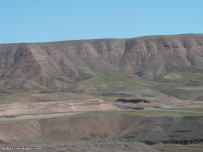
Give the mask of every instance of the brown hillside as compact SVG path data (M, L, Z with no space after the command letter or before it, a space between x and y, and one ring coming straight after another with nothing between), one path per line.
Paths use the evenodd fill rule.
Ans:
M189 35L159 36L153 36L128 39L109 39L87 40L69 41L45 43L10 44L0 44L0 88L30 88L34 87L41 88L66 88L75 81L90 78L91 76L90 71L113 75L117 75L122 73L133 74L149 79L161 78L165 76L170 72L175 70L188 69L202 73L203 71L203 34L193 34Z

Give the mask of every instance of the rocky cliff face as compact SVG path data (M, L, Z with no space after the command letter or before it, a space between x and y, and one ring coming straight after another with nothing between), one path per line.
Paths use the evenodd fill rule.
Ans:
M48 87L61 88L68 87L72 82L91 77L90 71L108 74L117 74L121 73L130 74L134 74L147 79L154 79L161 78L175 70L193 69L194 70L198 69L199 72L203 72L203 34L197 34L193 35L158 36L143 37L128 39L111 39L89 40L67 41L60 42L42 43L12 44L0 44L0 88L33 88L31 87L44 88Z

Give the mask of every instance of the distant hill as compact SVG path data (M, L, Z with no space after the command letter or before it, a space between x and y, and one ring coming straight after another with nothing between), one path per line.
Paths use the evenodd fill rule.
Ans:
M99 73L107 75L128 77L136 75L144 79L160 81L172 77L176 77L175 73L185 71L201 74L203 74L203 34L189 34L187 35L152 36L150 36L126 39L107 39L85 40L66 41L45 43L30 43L8 44L0 44L0 88L60 88L66 88L78 81L93 77L93 73Z

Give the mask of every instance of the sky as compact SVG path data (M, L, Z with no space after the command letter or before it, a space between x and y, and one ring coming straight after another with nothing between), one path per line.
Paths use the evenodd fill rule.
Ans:
M203 0L0 0L0 43L12 43L35 42L44 42L70 40L89 39L112 38L128 38L152 35L168 35L175 34L198 33L203 33Z

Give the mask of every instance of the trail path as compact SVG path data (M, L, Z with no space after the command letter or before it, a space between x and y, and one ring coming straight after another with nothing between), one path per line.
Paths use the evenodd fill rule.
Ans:
M67 113L58 113L44 114L28 115L21 115L14 117L0 117L0 123L3 122L17 121L22 120L28 120L37 119L50 118L54 118L58 117L69 116L74 115L79 113L71 113L65 112Z
M160 111L171 112L175 112L188 113L199 114L203 114L203 112L198 111L184 110L171 109L167 108L158 108L148 107L144 107L142 110L140 107L140 110L153 111ZM131 104L123 103L108 102L108 104L110 104L125 108L134 109L139 109L139 108Z

